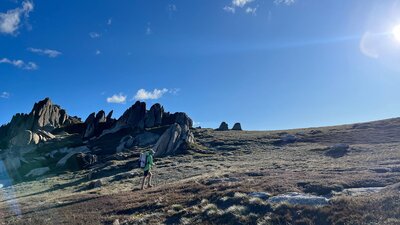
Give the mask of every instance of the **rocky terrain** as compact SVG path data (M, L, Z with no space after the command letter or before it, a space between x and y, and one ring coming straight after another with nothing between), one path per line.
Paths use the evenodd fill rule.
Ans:
M184 113L167 113L159 103L146 110L145 102L137 102L118 119L112 118L112 112L107 114L103 111L93 113L84 121L76 117L71 117L60 107L46 99L36 104L29 114L16 114L10 123L0 128L1 153L0 170L0 224L323 224L400 224L400 119L394 119L340 126L279 131L242 131L241 124L235 124L230 131L226 122L217 129L193 128L191 119ZM143 171L137 166L138 154L150 148L156 151L154 175L155 187L141 191L139 187Z

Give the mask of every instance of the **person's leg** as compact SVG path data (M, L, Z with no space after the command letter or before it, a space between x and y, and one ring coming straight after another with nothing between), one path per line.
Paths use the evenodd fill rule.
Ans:
M152 175L154 175L150 172L149 171L149 176L148 187L153 187L152 182Z
M143 175L142 185L141 189L143 190L144 188L146 179L148 175L149 171L144 171L144 177Z
M141 190L144 190L144 185L146 180L146 176L143 176L142 185L141 186Z

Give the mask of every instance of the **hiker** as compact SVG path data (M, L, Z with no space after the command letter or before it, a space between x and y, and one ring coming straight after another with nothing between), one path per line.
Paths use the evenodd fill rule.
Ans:
M148 187L152 187L153 185L151 184L152 180L152 175L151 170L154 164L153 162L153 158L154 152L153 150L149 150L146 154L145 161L144 171L144 175L142 183L141 190L145 190L144 189L145 184L147 176L148 178Z

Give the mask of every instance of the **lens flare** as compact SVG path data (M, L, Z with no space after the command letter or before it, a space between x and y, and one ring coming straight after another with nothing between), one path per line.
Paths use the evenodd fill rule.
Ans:
M392 32L395 39L399 42L400 42L400 25L398 25L394 27Z

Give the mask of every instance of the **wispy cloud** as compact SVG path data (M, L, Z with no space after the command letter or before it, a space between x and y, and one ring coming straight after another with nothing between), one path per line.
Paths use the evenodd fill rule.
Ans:
M274 0L274 4L278 5L283 4L289 6L295 3L297 1L295 0Z
M96 32L91 32L90 31L89 36L94 39L97 38L98 38L102 35Z
M146 29L145 33L147 34L145 35L151 35L153 32L151 28L151 24L149 23L148 23Z
M33 53L35 53L41 55L45 55L51 58L55 58L61 55L62 55L62 53L56 50L46 49L29 48L27 50Z
M223 7L223 10L231 13L235 13L237 8L243 8L250 3L254 1L255 0L232 0L231 4ZM250 13L254 14L256 10L256 8L247 7L245 11L246 13Z
M8 92L3 92L1 93L0 94L0 98L7 99L10 97L10 93Z
M120 94L115 94L112 96L107 98L106 101L109 103L121 104L125 104L126 102L127 96L125 95L122 94L124 93L118 93Z
M235 11L235 7L229 6L225 6L224 5L223 10L231 13L235 13L236 9Z
M146 91L145 89L141 89L137 91L136 95L134 97L135 100L145 100L152 99L152 100L161 98L164 94L168 92L168 89L164 88L162 89L155 89L152 91Z
M253 1L254 0L233 0L232 3L233 6L238 7L243 7L247 4Z
M101 51L100 50L96 50L95 54L98 55L102 54L101 53Z
M16 35L18 34L18 30L21 26L20 27L21 18L25 18L25 19L29 18L29 14L34 8L33 2L29 1L23 1L21 7L15 9L9 10L8 11L4 13L0 13L0 33L2 33L12 35Z
M112 25L112 18L109 18L107 21L107 25L110 25L108 26Z
M25 62L22 60L11 60L7 58L3 58L1 59L0 60L0 64L9 64L21 69L28 70L34 70L38 69L38 67L36 63L32 62Z
M248 15L249 14L256 15L257 7L252 7L254 8L250 7L247 7L245 11Z

